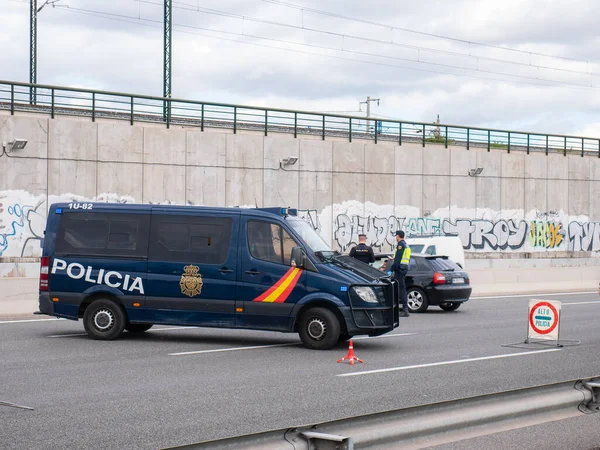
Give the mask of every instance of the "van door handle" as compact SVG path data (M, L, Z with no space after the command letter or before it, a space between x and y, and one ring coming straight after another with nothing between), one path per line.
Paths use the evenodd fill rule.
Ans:
M219 272L224 273L231 273L234 271L231 269L229 269L225 267L224 267L220 269L219 268Z
M260 274L260 271L253 270L249 270L244 272L247 274L254 275Z

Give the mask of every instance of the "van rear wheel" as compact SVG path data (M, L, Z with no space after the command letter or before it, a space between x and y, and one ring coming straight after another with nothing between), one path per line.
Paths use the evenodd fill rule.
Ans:
M128 323L125 327L126 330L131 333L141 333L146 331L150 329L153 325L154 324L137 323L133 323L135 324Z
M87 333L92 339L101 340L111 340L116 339L121 336L125 328L126 322L126 314L122 307L114 301L106 299L98 299L91 303L86 309L83 317L84 327Z
M336 345L340 336L340 324L335 314L328 309L320 307L308 309L300 318L299 325L299 335L305 346L312 349L323 350L330 349Z

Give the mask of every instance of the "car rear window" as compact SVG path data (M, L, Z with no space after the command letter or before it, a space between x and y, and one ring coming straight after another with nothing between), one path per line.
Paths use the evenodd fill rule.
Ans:
M462 270L456 263L451 260L442 258L428 258L429 263L434 270L439 271L446 271L451 270L458 271Z

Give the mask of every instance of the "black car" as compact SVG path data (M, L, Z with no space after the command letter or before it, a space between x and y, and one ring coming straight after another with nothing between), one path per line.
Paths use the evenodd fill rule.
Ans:
M408 305L410 312L425 312L430 305L438 306L445 311L453 311L459 308L462 303L468 301L472 291L468 274L454 262L445 256L412 255L406 279L406 284L408 295ZM378 254L373 266L386 272L387 261L391 264L390 254Z

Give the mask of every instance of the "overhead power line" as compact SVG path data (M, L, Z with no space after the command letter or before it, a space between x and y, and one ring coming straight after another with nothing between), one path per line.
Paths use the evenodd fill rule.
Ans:
M373 25L389 29L427 36L457 42L484 47L524 54L564 60L575 62L589 63L594 61L583 60L561 56L548 54L527 50L518 49L511 47L484 43L432 33L425 32L396 26L348 16L331 12L289 3L279 0L261 0L261 1L294 9L311 12L317 14L338 18L359 23Z
M373 43L389 45L414 50L421 52L427 52L447 55L505 64L509 64L548 70L552 70L591 76L600 76L600 74L584 71L546 66L483 56L479 56L470 54L415 45L383 40L379 39L341 33L333 31L313 28L302 25L295 25L247 16L225 11L208 8L181 2L174 2L175 8L196 12L214 15L265 24L295 29L339 37L343 40L345 38L360 40ZM131 0L151 5L160 6L163 3L147 0Z
M221 40L274 49L347 61L380 66L397 68L415 71L485 80L492 81L498 81L547 87L562 87L557 84L574 89L598 89L594 86L582 85L539 78L521 76L489 71L477 70L479 72L529 80L524 81L472 75L463 73L447 72L417 68L361 59L350 58L281 47L227 38L182 30L175 30L181 33L201 36ZM71 7L65 5L58 8L66 11L113 20L156 28L161 27L162 21L147 19L141 19L137 17ZM296 45L304 45L331 50L339 51L339 49L317 46L272 38L267 38L239 33L210 29L188 25L174 24L174 27L181 27L195 29L217 33L229 34L247 38L249 37ZM434 63L426 63L464 70L474 70L456 66L451 66ZM374 57L395 58L382 55L363 53Z
M410 70L445 75L459 76L477 79L520 83L518 80L502 79L450 72L445 72L428 69L424 69L366 60L317 53L294 49L285 48L252 42L243 41L199 33L187 32L183 30L176 30L183 33L193 34L221 40L283 50L335 59ZM592 89L598 88L591 85L584 85L541 78L524 76L462 67L435 63L428 63L411 60L407 61L423 64L427 64L462 70L467 70L527 80L526 84L550 87L560 85L567 86L571 88ZM228 34L248 38L254 38L296 45L314 47L322 49L339 51L339 49L272 38L268 38L233 32L209 29L190 25L174 24L174 27L194 29L216 33ZM161 21L149 19L138 19L137 17L78 8L71 8L63 5L63 9L74 12L86 13L90 15L95 15L106 18L128 19L128 22L144 25L155 24L161 24ZM400 58L361 52L353 52L368 56L396 59ZM541 84L543 83L555 83L553 84Z

